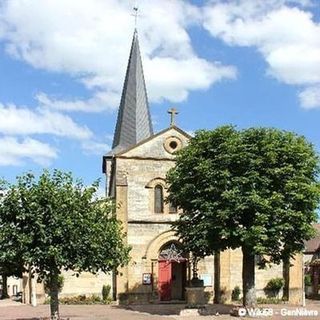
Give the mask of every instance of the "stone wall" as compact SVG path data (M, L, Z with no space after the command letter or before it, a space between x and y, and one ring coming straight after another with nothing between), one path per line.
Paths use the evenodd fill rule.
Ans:
M12 277L8 277L7 280L7 291L9 296L13 296L14 295L18 292L21 292L22 290L22 279L20 278Z
M64 271L62 274L64 278L64 285L62 290L60 294L60 297L83 295L89 296L94 294L97 295L102 296L102 289L103 285L110 285L112 289L112 274L98 273L97 275L87 272L83 272L77 277L73 271Z

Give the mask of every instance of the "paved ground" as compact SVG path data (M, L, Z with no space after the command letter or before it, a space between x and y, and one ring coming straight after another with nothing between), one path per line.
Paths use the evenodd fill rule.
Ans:
M237 319L230 316L229 313L233 306L225 305L208 305L204 315L186 314L189 312L184 310L184 315L180 315L180 311L184 309L184 305L160 304L162 305L133 305L126 307L121 306L99 305L84 305L68 306L64 305L60 307L60 314L64 319L77 320L168 320L184 320L201 319L206 320L221 319ZM48 319L49 309L49 305L40 305L35 307L24 305L6 300L7 301L0 301L0 320L41 320ZM266 308L271 308L274 315L271 317L263 317L263 318L275 320L295 320L307 318L308 319L320 319L320 301L308 301L306 310L318 311L318 316L303 316L299 315L295 316L281 315L281 314L296 310L297 306L285 305L281 305L263 306Z

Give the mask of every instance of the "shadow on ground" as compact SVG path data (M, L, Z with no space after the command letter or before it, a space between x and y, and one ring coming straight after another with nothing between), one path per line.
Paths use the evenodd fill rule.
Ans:
M50 317L34 317L32 318L16 318L16 320L50 320ZM60 320L70 320L70 318L60 318Z
M49 320L51 319L47 317L45 318L40 318L36 317L38 318L32 317L34 318L18 318L15 320Z
M122 309L155 315L179 315L182 310L190 309L187 305L183 304L151 304L137 305L133 304L131 305L122 305L114 306L114 308ZM230 312L236 305L218 304L208 304L200 308L200 313L204 315L230 314Z

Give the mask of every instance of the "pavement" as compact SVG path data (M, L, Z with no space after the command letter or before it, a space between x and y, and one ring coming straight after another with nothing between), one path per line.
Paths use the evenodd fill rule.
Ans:
M107 305L60 305L60 315L62 319L77 320L178 320L190 320L194 319L198 320L231 319L235 319L229 312L235 307L231 305L208 305L202 311L202 315L197 314L197 311L193 309L186 309L184 305L178 304L151 304L147 305L131 305L127 306ZM320 301L307 301L307 305L304 309L299 306L285 304L279 305L265 305L259 307L261 311L266 312L258 317L251 317L257 319L287 320L314 319L320 319ZM45 320L49 319L50 311L49 305L40 305L35 307L8 300L2 300L0 303L0 320ZM292 312L299 312L293 316ZM272 310L272 316L270 316L270 310ZM242 319L245 317L240 317L237 319ZM303 313L305 311L310 314Z

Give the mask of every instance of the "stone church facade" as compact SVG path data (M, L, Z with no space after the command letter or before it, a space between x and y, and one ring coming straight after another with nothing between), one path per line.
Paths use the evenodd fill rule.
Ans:
M112 150L103 157L102 168L107 180L106 195L115 199L117 217L122 222L126 243L131 246L131 259L128 265L111 274L98 274L82 273L78 279L71 271L63 273L65 280L60 296L67 296L101 294L103 285L111 284L113 299L128 303L143 302L181 301L185 300L185 290L191 277L191 270L188 253L182 252L178 238L171 229L171 223L176 220L181 212L165 201L167 195L166 172L175 165L175 152L186 146L191 137L172 121L169 127L156 134L153 132L137 32L135 31L132 43L114 136ZM220 278L223 302L230 302L232 291L236 286L242 287L242 254L240 249L236 250L227 250L221 253L221 265ZM303 268L302 255L297 255L290 269L290 303L301 303L303 294ZM208 257L199 262L199 276L203 280L208 301L212 301L214 284L214 257ZM271 278L283 277L283 265L274 265L261 270L256 267L256 284L257 296L264 296L263 289ZM24 288L25 302L30 301L32 283L26 280ZM38 286L36 290L39 298L43 298L43 289Z
M107 194L116 200L118 219L122 221L126 237L125 241L132 247L130 264L113 274L113 293L115 299L130 302L148 302L185 300L185 289L191 276L188 254L181 251L178 238L171 229L171 223L176 220L181 212L165 201L167 193L166 176L167 171L175 165L174 153L188 144L190 136L172 122L168 128L154 135L148 103L146 87L144 79L137 32L135 30L119 109L112 150L103 157L103 170L107 178ZM242 255L240 249L221 252L221 286L224 301L230 301L232 290L237 286L242 287L241 271L242 267ZM301 256L297 256L290 269L290 301L297 303L302 300L302 277L303 268ZM258 296L264 296L263 289L271 278L283 276L282 265L274 265L262 270L256 268L256 287ZM199 262L199 275L204 281L208 300L212 299L213 292L214 266L213 257L208 257Z

